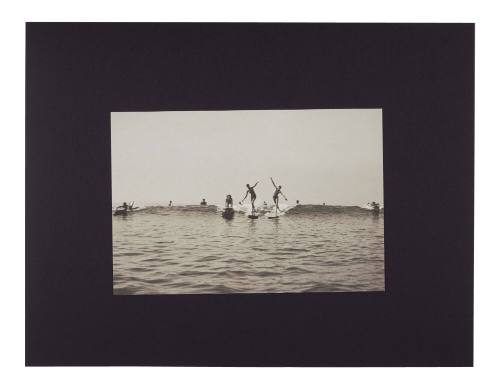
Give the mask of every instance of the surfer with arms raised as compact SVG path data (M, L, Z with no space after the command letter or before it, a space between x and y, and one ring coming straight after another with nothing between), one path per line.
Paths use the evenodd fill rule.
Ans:
M281 185L277 186L276 185L271 176L271 179L270 177L272 183L275 188L275 191L273 195L273 200L275 204L277 211L281 211L279 208L278 204L279 198L279 194L283 195L284 199L287 200L286 196L282 193L281 188L282 188Z
M252 214L253 216L255 212L255 208L254 203L256 199L256 194L254 190L255 186L256 187L259 182L257 181L254 186L251 187L249 184L246 184L247 190L245 196L239 203L241 205L242 203L247 197L250 193L251 199L252 210Z

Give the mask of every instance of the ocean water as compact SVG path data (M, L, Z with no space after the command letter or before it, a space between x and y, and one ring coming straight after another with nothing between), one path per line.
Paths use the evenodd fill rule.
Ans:
M266 215L276 215L268 210L259 210L259 219L248 219L245 207L235 213L232 220L223 219L220 207L214 206L146 207L125 216L113 216L113 278L114 294L164 294L249 293L379 291L384 291L384 210L378 215L366 208L316 205L304 205L287 209L278 219L268 219Z

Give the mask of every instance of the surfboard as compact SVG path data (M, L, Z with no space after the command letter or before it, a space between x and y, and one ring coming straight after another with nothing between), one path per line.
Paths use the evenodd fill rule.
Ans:
M274 207L274 210L269 212L267 215L267 218L270 219L277 219L284 214L283 210L279 210L279 213L276 209L276 207Z
M247 215L248 218L253 219L258 219L258 215L256 215L256 211L257 213L256 209L252 208L251 213L250 215Z

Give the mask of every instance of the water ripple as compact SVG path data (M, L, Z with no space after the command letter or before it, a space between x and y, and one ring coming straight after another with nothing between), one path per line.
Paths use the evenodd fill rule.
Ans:
M151 213L137 214L129 219L113 219L113 278L114 294L121 295L144 294L183 294L311 292L364 291L384 291L384 238L383 215L375 223L370 215L336 213L332 215L300 215L286 216L277 221L264 219L250 220L243 214L239 214L230 222L224 220L215 212L199 214L194 211L181 215L162 210L161 214Z

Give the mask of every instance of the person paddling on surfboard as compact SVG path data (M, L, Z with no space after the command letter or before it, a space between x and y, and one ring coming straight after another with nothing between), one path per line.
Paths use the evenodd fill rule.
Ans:
M122 205L117 207L116 210L130 211L140 208L138 207L134 207L134 203L136 202L129 203L128 205L125 201Z
M132 211L139 208L140 207L134 207L134 204L135 202L128 204L125 202L123 204L115 208L116 213L121 214L127 214L128 211Z
M256 214L255 213L255 208L254 203L256 199L256 194L254 190L254 189L257 185L259 182L257 181L254 186L250 186L249 184L246 184L247 190L245 196L239 203L241 205L242 203L247 197L250 193L251 199L252 211L252 215Z
M286 196L285 196L281 190L281 185L277 186L276 185L271 176L271 178L270 178L272 183L275 188L275 191L273 195L273 200L275 204L277 211L281 211L279 208L278 202L279 200L279 194L283 195L284 199L287 200Z
M129 206L126 202L122 202L124 203L120 206L116 207L116 210L120 210L125 211L130 210L128 209L132 206Z

